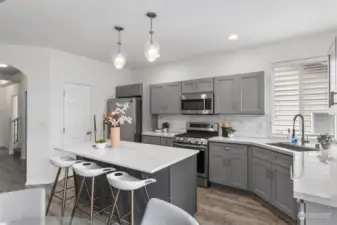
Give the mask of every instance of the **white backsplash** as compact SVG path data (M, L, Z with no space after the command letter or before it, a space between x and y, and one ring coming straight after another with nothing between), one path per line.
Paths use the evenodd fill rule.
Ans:
M232 127L236 130L235 136L246 137L269 137L271 132L271 124L269 115L257 116L233 115L161 115L158 119L159 126L164 122L169 122L171 126L170 130L176 132L185 132L185 126L186 122L213 122L217 123L226 122L230 122Z

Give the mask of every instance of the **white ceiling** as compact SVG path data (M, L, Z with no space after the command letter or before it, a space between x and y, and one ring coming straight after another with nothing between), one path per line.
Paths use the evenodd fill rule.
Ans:
M112 28L113 25L120 25L125 27L125 31L122 36L123 48L128 56L128 66L148 66L143 53L145 43L148 37L149 22L144 14L149 11L155 11L159 16L154 22L155 35L161 46L161 57L158 62L173 61L192 56L213 52L229 50L276 41L297 36L337 29L337 0L215 0L58 0L8 0L0 4L0 42L14 44L41 45L59 49L102 61L109 62L111 53L115 52L116 34ZM235 42L228 40L228 35L233 32L238 33L240 39Z

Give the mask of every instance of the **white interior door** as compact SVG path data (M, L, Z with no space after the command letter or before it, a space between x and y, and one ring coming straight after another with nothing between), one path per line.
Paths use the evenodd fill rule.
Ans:
M89 86L75 84L65 83L64 86L64 131L63 129L65 145L68 146L75 142L82 141L87 141L91 140L91 87Z

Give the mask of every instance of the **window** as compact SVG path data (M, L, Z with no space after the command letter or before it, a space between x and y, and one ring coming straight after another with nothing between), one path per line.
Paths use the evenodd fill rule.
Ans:
M277 137L284 137L290 127L292 131L293 119L294 115L301 113L304 117L305 134L311 135L315 135L322 132L322 126L318 126L318 123L324 123L334 127L334 117L329 115L328 114L328 103L329 99L328 95L329 91L328 62L328 57L323 57L319 58L315 58L288 62L276 63L273 68L273 103L272 136ZM300 131L300 124L298 120L295 126L296 130ZM327 127L327 132L335 131L333 128Z

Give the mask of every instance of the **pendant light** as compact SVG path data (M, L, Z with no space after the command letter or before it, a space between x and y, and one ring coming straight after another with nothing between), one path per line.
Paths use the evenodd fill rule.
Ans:
M156 13L150 12L149 11L146 15L149 19L150 17L150 29L149 33L150 35L150 39L148 43L146 43L145 48L145 56L147 60L147 61L152 62L156 61L160 56L160 46L156 43L154 42L153 38L154 30L153 32L152 20L157 17Z
M119 70L123 69L123 68L126 63L126 56L125 54L121 52L121 44L122 46L120 34L124 29L124 28L119 26L115 26L114 28L118 33L117 51L117 52L113 58L112 60L115 68Z

